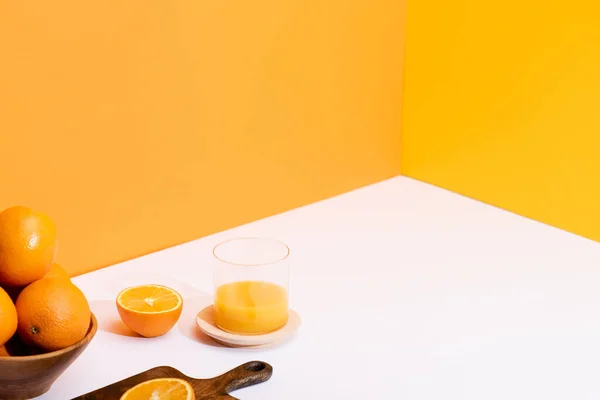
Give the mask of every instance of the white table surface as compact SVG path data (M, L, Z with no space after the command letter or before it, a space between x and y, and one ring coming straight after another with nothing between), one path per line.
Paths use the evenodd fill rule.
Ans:
M268 382L231 393L242 399L340 399L465 400L600 399L600 244L401 176L337 197L75 278L74 282L85 292L100 322L100 330L88 348L41 399L66 400L156 366L170 365L195 378L213 377L249 360L264 360L274 367L274 375ZM218 347L197 332L194 319L200 305L212 291L212 247L221 240L244 235L279 237L292 248L291 306L301 314L303 323L294 339L280 347L266 350L240 350ZM124 286L151 282L164 283L181 291L185 302L182 318L170 334L154 339L131 337L123 329L113 304L117 293Z

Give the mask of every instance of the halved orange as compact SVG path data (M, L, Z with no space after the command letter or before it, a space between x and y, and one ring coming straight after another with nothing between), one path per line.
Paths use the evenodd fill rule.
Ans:
M189 383L183 379L169 378L160 378L143 382L131 388L122 395L120 400L195 400L195 397L193 389Z
M154 337L166 334L176 323L181 315L183 304L183 300L180 294L176 291L168 287L160 285L143 285L127 288L120 292L116 300L117 308L122 321L131 329L142 336L147 337Z

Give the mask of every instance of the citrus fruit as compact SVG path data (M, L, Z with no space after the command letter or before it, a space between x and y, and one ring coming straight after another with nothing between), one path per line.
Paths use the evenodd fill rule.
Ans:
M70 277L66 271L58 264L54 263L50 269L43 278L53 278L66 279L70 281ZM18 287L13 287L7 286L5 289L13 301L15 303L20 293L24 288L20 286Z
M69 274L59 265L60 264L54 263L50 269L43 278L57 278L70 279L70 278Z
M116 302L118 311L121 318L125 325L140 335L146 337L154 337L163 335L169 331L176 323L181 315L183 304L183 300L179 293L168 287L160 285L142 285L124 289L118 296Z
M22 340L27 344L36 346L47 351L52 351L64 348L76 343L85 337L89 328L91 319L91 312L88 301L79 288L66 279L44 278L34 282L23 289L17 298L16 307L18 318L18 327L17 331Z
M169 378L161 378L157 379L154 379L143 382L129 389L121 396L120 400L195 400L195 397L193 389L189 383L183 379Z
M0 213L0 284L7 286L24 286L43 277L49 270L54 262L57 250L57 241L55 225L49 217L25 207L18 206L9 208Z
M17 312L12 300L8 294L0 287L0 346L4 346L5 343L15 334L17 327Z

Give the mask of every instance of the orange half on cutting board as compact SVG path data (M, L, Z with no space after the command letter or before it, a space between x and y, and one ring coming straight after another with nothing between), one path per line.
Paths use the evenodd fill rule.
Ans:
M143 382L131 388L121 396L120 400L195 400L194 390L190 384L183 379L169 378L161 378Z
M150 284L152 285L143 285L127 288L120 292L116 300L117 308L120 316L125 325L140 335L146 337L155 337L163 335L170 331L179 319L181 315L183 304L182 296L176 291L166 286Z

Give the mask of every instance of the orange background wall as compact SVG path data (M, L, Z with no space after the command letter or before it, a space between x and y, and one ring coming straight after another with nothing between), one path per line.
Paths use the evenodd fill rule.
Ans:
M119 1L85 2L72 0L32 3L14 0L0 2L0 209L19 203L51 214L59 229L60 241L59 261L73 275L180 243L399 174L401 86L403 62L404 2L319 0L201 2L186 0L162 1Z
M596 1L576 0L566 2L546 1L417 0L408 2L402 152L402 173L587 237L600 241L600 3Z

